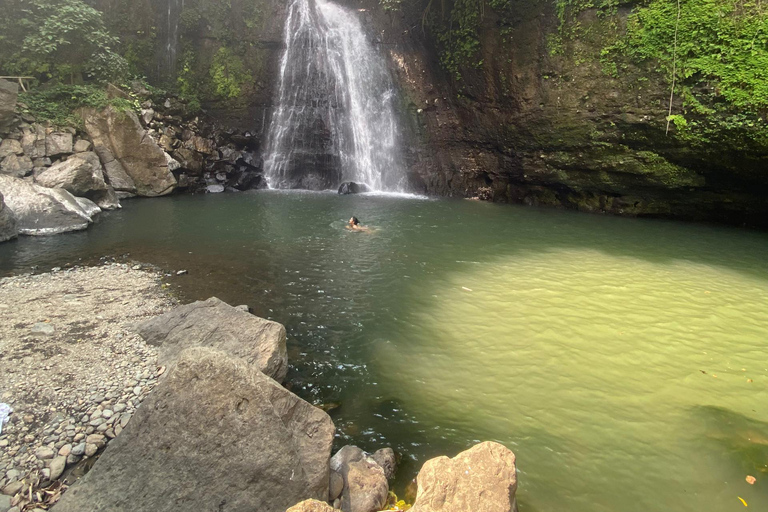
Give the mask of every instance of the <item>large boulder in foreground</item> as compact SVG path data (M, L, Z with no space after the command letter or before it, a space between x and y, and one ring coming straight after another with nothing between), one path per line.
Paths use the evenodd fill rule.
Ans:
M91 217L94 212L87 212L72 194L60 188L48 188L17 178L0 175L0 193L4 196L5 204L13 213L16 218L18 233L29 235L48 235L86 229L91 222Z
M368 454L358 447L347 445L337 452L330 461L331 470L340 474L343 480L343 487L341 497L341 511L346 512L373 512L381 510L386 504L389 490L387 478L384 469L377 464Z
M484 512L512 512L517 510L515 496L517 486L515 456L511 451L499 443L491 442L483 442L451 459L444 456L427 461L417 476L418 491L416 500L410 512L457 512L461 511Z
M161 196L171 193L177 184L176 179L170 171L163 151L142 127L136 114L129 111L122 112L111 107L99 112L92 109L83 110L83 117L86 131L94 143L94 149L101 158L111 185L119 192L123 187L131 187L124 192L135 193L140 196L151 197ZM116 182L111 183L113 175Z
M4 199L2 193L0 193L0 243L16 237L18 234L17 224L15 216L11 210L5 205Z
M289 507L305 499L324 499L328 493L330 452L335 428L329 416L291 393L249 364L219 351L195 347L183 352L168 377L161 381L134 415L123 432L111 442L91 471L64 494L53 512L157 512L172 511L283 512Z
M163 315L153 318L138 325L136 330L148 344L159 347L158 359L161 364L172 363L183 349L201 346L217 349L243 359L247 362L254 365L265 374L279 382L284 380L287 370L286 330L281 324L257 317L245 311L233 307L215 297L179 307Z

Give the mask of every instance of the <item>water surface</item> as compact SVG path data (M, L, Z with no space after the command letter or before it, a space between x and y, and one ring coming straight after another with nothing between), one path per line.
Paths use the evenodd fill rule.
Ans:
M6 273L120 255L190 274L167 278L190 301L215 295L231 303L252 305L255 313L284 323L289 331L290 384L303 398L318 404L340 403L331 414L339 430L338 445L351 442L371 451L388 444L404 455L395 489L400 493L424 461L438 454L452 455L480 440L495 439L516 451L519 471L521 511L741 511L743 498L752 510L768 510L768 235L743 230L659 221L626 219L460 201L265 191L235 195L190 196L126 202L124 210L108 214L87 232L47 238L25 238L0 246L0 264ZM347 232L343 222L353 214L375 229L371 234ZM753 487L744 480L748 474L758 478Z

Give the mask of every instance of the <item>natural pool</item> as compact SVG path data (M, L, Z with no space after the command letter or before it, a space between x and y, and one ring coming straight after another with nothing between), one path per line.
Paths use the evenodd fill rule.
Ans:
M215 295L233 304L249 303L257 314L283 322L288 330L292 389L313 403L341 403L331 414L340 431L339 444L351 442L372 450L388 444L405 455L398 477L399 493L425 460L439 454L454 454L479 440L494 439L516 451L520 473L519 496L521 512L727 511L744 509L740 496L754 511L768 508L768 234L730 228L598 216L460 201L268 191L235 195L188 196L125 202L124 210L108 214L87 232L44 238L25 238L0 246L0 271L7 273L130 253L130 258L190 274L168 278L189 301ZM347 232L342 223L353 214L376 228L372 234ZM747 474L758 478L754 486L745 481Z

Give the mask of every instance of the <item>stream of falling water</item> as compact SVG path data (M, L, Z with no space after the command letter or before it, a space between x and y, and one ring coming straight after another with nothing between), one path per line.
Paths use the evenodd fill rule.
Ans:
M286 49L281 61L279 95L269 130L265 155L265 172L271 188L300 188L320 190L337 187L343 181L363 182L376 191L404 191L404 175L398 143L398 126L394 105L396 94L386 63L366 34L356 14L324 0L293 0L290 5L284 35Z

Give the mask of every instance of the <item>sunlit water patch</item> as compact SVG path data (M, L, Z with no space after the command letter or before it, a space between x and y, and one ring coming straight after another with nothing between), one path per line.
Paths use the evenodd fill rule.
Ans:
M428 287L414 286L407 291L415 307L400 319L391 336L380 341L376 366L388 389L433 425L451 425L454 437L497 440L515 449L522 474L522 498L532 510L559 511L738 510L741 495L759 510L768 509L768 495L744 482L746 475L761 471L768 482L768 459L752 461L745 451L754 450L768 456L768 335L768 282L715 266L682 261L658 263L586 249L573 249L521 254L484 261L461 261L459 269ZM722 445L727 439L737 447Z

